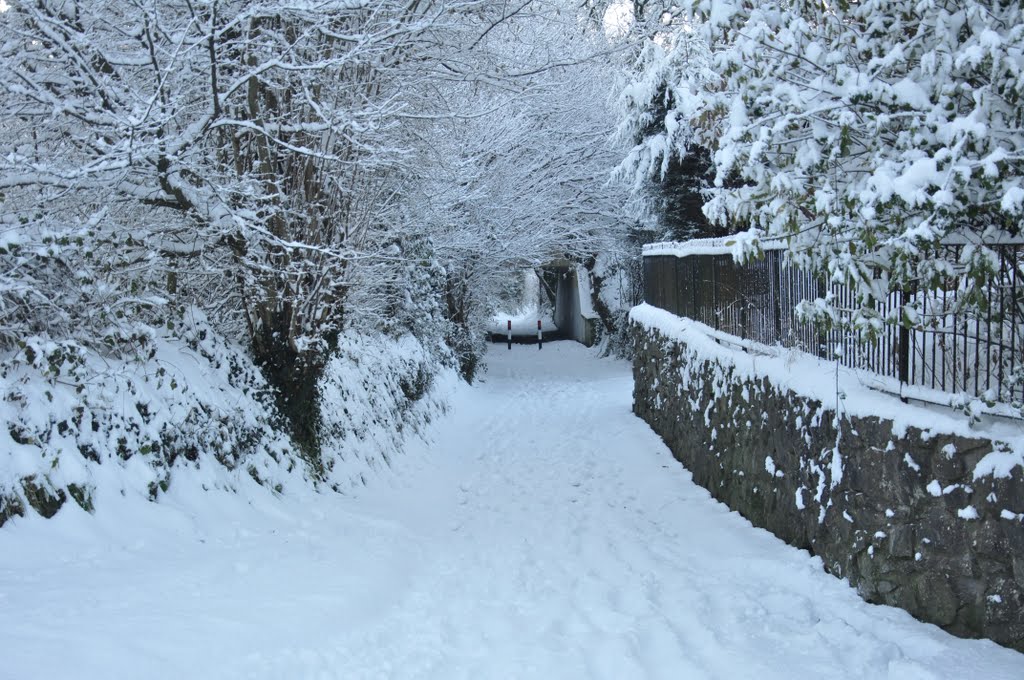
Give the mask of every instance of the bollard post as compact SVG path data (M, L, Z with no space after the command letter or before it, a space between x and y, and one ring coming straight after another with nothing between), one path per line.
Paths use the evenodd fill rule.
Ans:
M511 320L507 320L507 333L508 349L511 350L512 348L512 324Z
M538 349L542 349L542 341L543 343L542 334L542 321L538 318L537 325Z

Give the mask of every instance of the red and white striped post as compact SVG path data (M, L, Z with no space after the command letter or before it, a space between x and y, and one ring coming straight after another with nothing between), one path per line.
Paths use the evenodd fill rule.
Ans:
M542 349L542 344L543 340L542 333L542 321L538 318L537 325L538 349Z
M511 320L507 320L507 333L508 349L511 350L512 348L512 324Z

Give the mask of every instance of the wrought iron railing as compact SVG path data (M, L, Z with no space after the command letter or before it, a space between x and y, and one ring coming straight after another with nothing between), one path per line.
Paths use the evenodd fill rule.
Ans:
M998 258L993 276L980 288L953 277L928 290L897 291L876 306L882 320L906 303L913 302L922 317L912 326L889 323L880 326L871 338L848 323L855 305L852 291L842 284L828 283L820 275L788 265L781 249L766 249L762 257L743 264L735 263L727 248L701 241L697 247L674 247L675 243L649 245L644 252L644 299L648 303L738 337L761 343L795 348L910 385L1019 406L1024 400L1024 243L1014 242L988 246ZM830 291L839 320L830 331L798 318L795 309L801 301L824 297ZM957 259L964 245L948 245L950 258ZM966 304L969 289L973 304Z

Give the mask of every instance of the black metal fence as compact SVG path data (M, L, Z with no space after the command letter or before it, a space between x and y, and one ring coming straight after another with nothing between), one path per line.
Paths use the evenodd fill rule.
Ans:
M845 285L825 282L819 275L786 265L782 250L767 250L762 258L738 266L729 255L646 254L644 258L644 301L743 339L791 347L913 385L1010 404L1024 403L1024 244L988 246L998 257L994 275L980 290L952 277L934 289L892 293L889 299L877 305L878 319L891 318L903 304L912 303L921 315L912 326L880 322L872 338L847 324L855 306L853 294ZM827 332L798 318L794 308L802 301L825 297L830 291L841 322ZM958 258L963 246L948 246L950 258Z

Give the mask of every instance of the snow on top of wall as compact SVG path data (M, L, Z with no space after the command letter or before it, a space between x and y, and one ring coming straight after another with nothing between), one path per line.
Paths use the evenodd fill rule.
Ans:
M772 250L784 250L787 246L786 240L777 238L766 239L757 229L719 238L694 239L682 242L662 242L643 245L643 256L671 256L682 257L700 255L730 255L739 260L744 260L756 247L763 251Z
M762 251L785 250L788 246L787 239L780 237L768 237L760 230L754 229L724 237L696 239L679 242L672 241L651 243L643 246L643 256L669 256L682 257L702 255L732 255L736 260L743 261L758 249ZM985 246L1024 244L1024 238L1004 232L994 232L985 234L984 242ZM945 245L980 245L977 235L960 232L953 232L944 236L941 242Z
M1024 468L1024 427L1014 421L985 423L972 428L964 417L945 407L903 403L897 396L878 391L865 384L862 373L796 350L768 346L744 341L743 345L752 352L721 344L721 334L703 324L647 304L641 304L630 311L630 319L647 329L654 330L671 339L685 344L688 350L701 359L732 367L739 378L767 378L773 385L819 401L828 408L837 408L844 415L885 418L894 422L894 435L899 436L912 426L936 434L942 433L966 437L987 437L998 443L997 450L984 457L975 468L975 477L990 475L1007 478L1017 466Z

